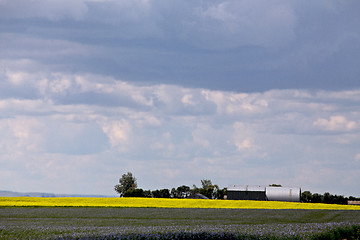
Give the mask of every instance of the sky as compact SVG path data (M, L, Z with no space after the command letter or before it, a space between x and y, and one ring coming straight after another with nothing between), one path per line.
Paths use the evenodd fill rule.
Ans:
M360 2L356 0L323 0L313 1L291 0L22 0L0 0L0 189L23 192L38 192L115 195L114 187L123 173L132 172L137 179L138 187L152 190L182 186L201 186L201 179L208 179L222 188L231 184L248 185L277 184L300 187L304 191L360 197Z

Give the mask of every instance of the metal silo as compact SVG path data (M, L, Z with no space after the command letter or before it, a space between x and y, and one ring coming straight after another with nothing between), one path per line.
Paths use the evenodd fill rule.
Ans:
M299 187L266 187L266 196L269 201L281 201L296 202L300 202L301 190Z

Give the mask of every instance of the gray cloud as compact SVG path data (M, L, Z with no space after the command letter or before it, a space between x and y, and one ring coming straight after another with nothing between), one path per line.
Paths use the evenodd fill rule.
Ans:
M87 7L84 1L80 0L68 0L62 1L54 0L50 1L42 0L29 1L23 0L4 0L0 2L1 10L0 12L2 17L0 18L18 18L22 19L27 18L45 18L50 20L55 21L68 18L77 20L82 18L87 12Z
M359 87L357 79L360 73L356 64L360 58L358 45L360 34L357 27L359 5L355 2L324 1L311 3L305 3L298 1L240 1L194 1L190 2L172 1L142 1L70 1L55 1L49 2L37 1L27 14L23 14L25 1L2 1L2 61L13 59L29 59L42 63L45 67L54 71L78 72L90 72L110 76L127 81L152 84L161 83L216 89L241 91L263 91L275 88L280 89L294 88L311 89L348 89Z

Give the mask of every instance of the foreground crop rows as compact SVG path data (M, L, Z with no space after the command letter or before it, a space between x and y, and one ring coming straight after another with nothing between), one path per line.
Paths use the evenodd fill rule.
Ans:
M31 224L19 227L0 226L0 238L3 239L93 239L315 239L323 235L329 235L329 232L338 230L347 231L352 230L358 233L350 235L356 237L360 237L360 226L347 223L324 223L322 224L273 224L251 225L230 225L226 226L206 225L184 226L176 226L132 227L125 226L99 227L84 227L62 226L45 227ZM339 239L347 236L342 235Z
M360 238L360 211L318 210L270 210L248 209L177 209L155 208L51 208L44 207L39 208L0 208L0 239L114 239L124 238L129 239L197 239L221 239L225 238L232 239L239 238L267 239L271 238L282 239L310 239L320 235L329 233L333 229L347 229L347 231L357 231Z

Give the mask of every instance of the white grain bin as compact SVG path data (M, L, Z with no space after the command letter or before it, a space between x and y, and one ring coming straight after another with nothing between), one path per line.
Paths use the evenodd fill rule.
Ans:
M279 201L296 202L300 202L301 190L299 187L266 187L266 196L269 201Z

